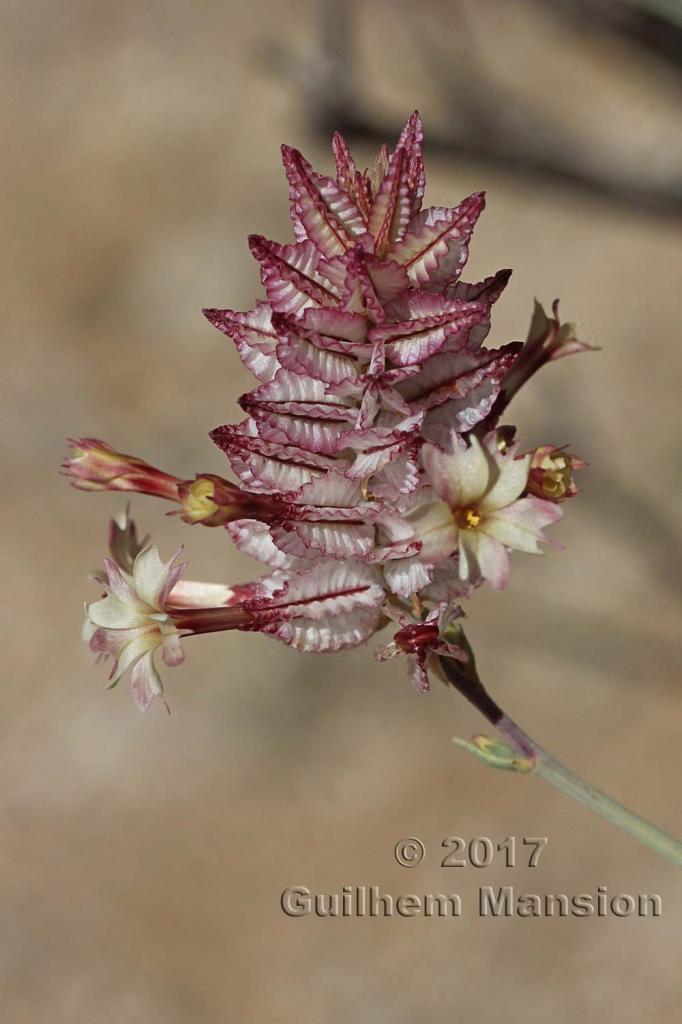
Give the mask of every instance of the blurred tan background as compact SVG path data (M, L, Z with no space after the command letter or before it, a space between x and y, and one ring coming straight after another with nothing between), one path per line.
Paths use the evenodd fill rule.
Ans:
M495 1021L671 1022L679 1018L680 876L676 869L534 779L492 772L449 742L486 727L461 698L437 684L427 698L410 691L399 663L376 664L367 648L331 657L302 656L258 635L222 635L187 641L185 666L163 673L172 716L155 706L142 718L123 685L109 693L79 638L82 602L95 594L84 574L102 560L107 519L124 505L116 495L80 495L56 475L66 436L94 435L181 475L228 468L206 432L240 416L236 398L252 385L228 342L201 318L201 305L249 309L261 288L244 237L251 231L288 239L287 193L278 144L289 141L325 170L331 163L318 101L325 74L318 7L313 1L219 3L6 0L2 7L0 94L4 121L2 282L4 483L2 561L4 628L1 760L1 1017L8 1024L207 1024L222 1021L332 1022ZM451 205L474 189L488 189L488 208L476 233L467 279L511 265L516 272L495 313L491 344L524 337L533 298L562 300L562 312L604 351L550 366L512 410L527 445L568 442L592 464L556 535L567 547L540 560L515 556L509 592L479 595L469 607L469 628L483 675L497 699L538 741L587 777L669 830L680 834L679 545L680 218L679 68L623 36L530 3L420 4L369 1L353 8L351 56L365 124L397 128L416 105L435 139L447 140L459 127L458 75L477 143L427 148L428 200ZM480 920L472 900L482 884L514 884L518 891L660 893L665 907L662 919ZM280 892L295 883L319 892L373 883L392 893L460 892L466 905L462 919L288 919L279 908ZM259 572L217 531L186 528L151 499L139 498L133 512L167 556L183 542L194 579L246 580ZM442 869L442 837L547 835L550 842L537 869ZM407 834L422 837L428 858L411 872L393 862L393 844ZM525 173L523 162L533 145L573 168L566 175ZM499 139L517 154L489 158ZM474 108L484 101L493 109L492 124ZM368 131L358 160L371 160Z

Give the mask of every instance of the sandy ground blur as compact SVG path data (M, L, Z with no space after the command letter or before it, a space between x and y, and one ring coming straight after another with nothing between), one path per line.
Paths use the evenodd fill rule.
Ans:
M188 641L186 665L164 674L173 714L138 715L123 685L109 694L79 639L82 601L93 595L84 574L102 559L106 520L123 505L114 495L79 495L56 475L65 436L95 435L182 475L227 468L206 431L239 415L235 399L251 385L228 342L202 320L202 304L247 308L261 291L244 239L249 231L288 238L286 188L277 149L285 139L328 168L328 151L307 133L296 90L262 56L272 40L305 54L314 46L310 0L289 3L17 2L3 4L2 60L4 239L2 251L4 484L2 560L4 629L1 743L1 1019L9 1024L206 1024L227 1020L294 1022L477 1020L666 1022L678 1019L680 875L671 866L533 779L494 772L453 748L449 738L478 731L483 723L457 696L437 686L428 698L411 692L397 663L378 666L367 649L327 658L298 655L261 636L227 635ZM515 276L496 313L491 343L524 336L534 294L547 303L560 294L563 311L604 351L552 366L514 409L526 443L567 442L591 462L581 497L555 532L567 549L538 560L516 556L508 594L480 594L470 608L470 631L484 677L504 707L555 754L668 830L682 832L679 794L680 750L677 421L679 406L679 224L426 151L431 203L453 203L473 189L488 188L489 206L475 237L468 278L512 265ZM531 95L566 121L567 142L634 174L668 174L674 153L676 91L668 73L589 40L563 35L552 57L509 20L482 43L510 96ZM399 5L371 3L365 6L361 52L380 56L366 63L368 103L397 120L419 104L428 128L448 115L421 67L396 68L411 39ZM460 892L465 905L462 919L290 920L279 909L280 891L296 883L324 893L363 883L397 893ZM473 896L482 885L514 884L518 891L660 893L665 906L662 919L481 920ZM194 578L245 580L258 571L216 532L184 527L143 497L133 511L167 556L184 542ZM548 835L550 841L538 868L441 869L443 837ZM393 845L408 834L425 841L427 860L412 872L393 863ZM554 62L549 76L532 54Z

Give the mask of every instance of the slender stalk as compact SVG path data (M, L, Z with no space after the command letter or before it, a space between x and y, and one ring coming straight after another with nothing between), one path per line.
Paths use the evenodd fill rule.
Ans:
M489 720L510 745L514 753L532 763L531 771L562 792L676 864L682 867L682 843L639 816L580 777L543 749L516 724L488 695L477 676L473 680L462 672L459 663L449 658L439 658L440 666L446 679Z
M496 724L496 728L512 745L517 752L531 758L534 763L533 772L551 785L678 865L682 867L682 843L639 816L580 777L543 749L517 726L506 714Z

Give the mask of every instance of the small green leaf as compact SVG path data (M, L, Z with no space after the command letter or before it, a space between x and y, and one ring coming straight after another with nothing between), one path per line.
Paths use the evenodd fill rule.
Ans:
M485 735L478 735L473 737L471 742L455 737L452 741L457 745L467 750L492 767L500 769L525 773L532 772L535 766L534 759L521 756L510 746L500 741Z

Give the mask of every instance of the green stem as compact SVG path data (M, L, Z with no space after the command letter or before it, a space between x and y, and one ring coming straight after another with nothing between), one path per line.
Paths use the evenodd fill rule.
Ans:
M506 714L495 725L499 732L510 742L517 753L532 760L534 773L559 790L676 864L682 867L682 843L639 816L580 777L544 750L520 729Z
M682 843L637 815L590 784L562 764L530 738L493 700L480 682L472 653L467 667L452 658L442 657L438 659L444 678L493 724L510 746L492 749L495 745L484 737L476 737L473 744L456 741L492 765L518 771L534 773L559 790L676 864L682 867ZM457 639L457 643L469 645L462 633Z

